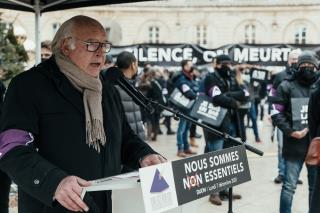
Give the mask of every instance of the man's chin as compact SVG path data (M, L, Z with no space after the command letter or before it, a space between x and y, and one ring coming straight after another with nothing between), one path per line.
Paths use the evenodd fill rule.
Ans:
M97 68L93 68L95 69L91 69L87 72L90 76L97 77L99 76L101 69L99 68L100 69Z

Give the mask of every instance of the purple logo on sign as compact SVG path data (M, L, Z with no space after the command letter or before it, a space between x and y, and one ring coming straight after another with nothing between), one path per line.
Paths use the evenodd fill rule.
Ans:
M154 176L152 185L150 191L152 193L156 193L161 192L168 188L169 188L169 186L167 182L165 180L163 176L162 177L158 169L156 169L155 174Z

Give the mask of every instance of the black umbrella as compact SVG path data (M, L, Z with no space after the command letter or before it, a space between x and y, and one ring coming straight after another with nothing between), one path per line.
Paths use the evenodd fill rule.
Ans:
M35 20L36 24L35 28L36 42L36 63L40 63L40 33L39 29L40 25L40 15L45 12L62 10L82 7L95 6L113 4L137 2L143 1L143 0L132 0L134 1L126 0L0 0L0 8L24 11L31 12L35 12ZM144 0L145 1L149 0Z

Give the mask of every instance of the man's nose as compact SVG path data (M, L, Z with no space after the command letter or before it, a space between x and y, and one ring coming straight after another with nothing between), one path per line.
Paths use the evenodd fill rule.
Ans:
M104 54L102 46L101 46L95 51L95 55L98 56L98 57L103 55Z

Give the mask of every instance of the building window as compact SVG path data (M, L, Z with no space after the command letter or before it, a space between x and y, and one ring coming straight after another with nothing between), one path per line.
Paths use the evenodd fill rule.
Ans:
M148 28L149 36L149 43L159 43L159 27L155 26L151 26Z
M207 26L203 25L198 25L196 28L196 34L197 44L200 45L206 45L207 43Z
M53 23L52 26L52 30L54 36L60 27L62 25L59 23Z
M252 44L254 44L256 40L256 28L255 24L249 24L245 25L245 43Z
M295 35L295 44L306 44L306 34L307 28L305 26L301 25L299 25L296 29L295 33L294 37Z

